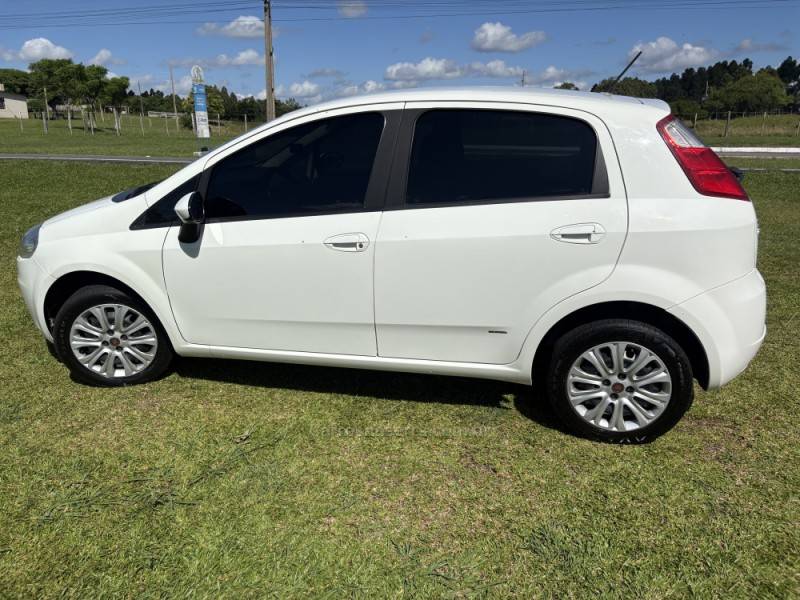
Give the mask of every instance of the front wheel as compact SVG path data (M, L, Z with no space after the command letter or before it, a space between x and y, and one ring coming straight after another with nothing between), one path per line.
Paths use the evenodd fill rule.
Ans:
M150 309L140 301L117 289L102 285L92 285L75 292L63 305L56 316L53 333L56 350L76 380L92 385L107 386L121 386L142 383L155 379L165 372L173 356L171 345L162 327Z
M580 326L567 333L555 344L548 374L548 400L559 417L569 428L582 435L603 441L621 443L640 443L650 441L672 428L689 408L693 399L692 373L690 363L683 349L666 333L642 322L620 319L607 319Z

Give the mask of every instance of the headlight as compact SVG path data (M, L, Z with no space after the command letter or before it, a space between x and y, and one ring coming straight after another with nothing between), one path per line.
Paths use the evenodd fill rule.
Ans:
M19 248L18 255L23 258L30 258L36 249L38 242L41 224L37 224L26 232L22 237Z

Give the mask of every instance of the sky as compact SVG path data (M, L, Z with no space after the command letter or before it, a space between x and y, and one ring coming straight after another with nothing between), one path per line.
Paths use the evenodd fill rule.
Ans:
M273 0L273 10L276 94L280 97L294 97L303 104L386 89L442 85L520 85L524 73L526 85L550 87L567 80L584 89L603 78L616 75L639 49L644 51L630 73L648 79L721 60L751 58L757 67L779 64L787 55L800 56L800 0ZM169 90L169 66L173 66L178 94L189 93L191 65L198 64L204 68L206 81L243 96L265 97L263 15L262 0L195 0L143 0L134 10L131 3L109 0L103 2L39 0L16 2L0 0L0 67L24 68L39 58L65 58L106 66L111 73L130 77L132 88Z

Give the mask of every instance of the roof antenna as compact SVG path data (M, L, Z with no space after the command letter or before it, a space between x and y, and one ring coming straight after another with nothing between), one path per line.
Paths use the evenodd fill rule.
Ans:
M625 74L641 55L642 51L640 50L633 58L623 70L616 78L609 87L606 93L613 93L616 86L621 79Z

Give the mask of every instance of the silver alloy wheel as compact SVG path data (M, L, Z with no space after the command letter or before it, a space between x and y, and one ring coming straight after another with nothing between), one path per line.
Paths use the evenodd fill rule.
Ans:
M113 378L132 376L145 370L155 358L158 345L156 331L148 319L137 310L125 305L115 303L94 306L84 311L73 321L70 331L70 344L73 354L84 367L104 377Z
M653 351L632 342L616 341L598 345L586 351L575 360L568 374L567 393L572 407L583 420L596 427L607 430L620 432L640 429L655 421L663 412L671 399L672 381L666 365Z

